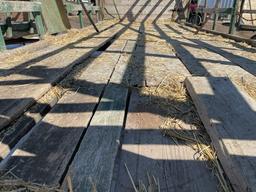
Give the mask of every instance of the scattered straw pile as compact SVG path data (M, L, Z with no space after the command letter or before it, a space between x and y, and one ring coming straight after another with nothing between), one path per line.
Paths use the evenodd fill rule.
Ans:
M224 172L218 160L215 152L211 145L211 142L202 124L194 106L190 98L187 93L183 83L184 77L166 77L161 83L158 87L154 87L146 88L142 89L142 93L149 96L153 98L151 102L155 103L162 109L167 111L168 117L164 123L161 127L163 133L173 139L176 144L181 142L190 146L195 150L194 158L201 160L206 160L210 168L212 169L218 180L220 185L220 191L228 192L232 191L231 185L227 180L224 174ZM161 101L158 100L154 98L161 98Z

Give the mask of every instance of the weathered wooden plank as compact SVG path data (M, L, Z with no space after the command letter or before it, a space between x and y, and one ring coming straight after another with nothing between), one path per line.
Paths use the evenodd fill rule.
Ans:
M134 53L135 57L134 62L132 67L133 71L130 84L133 86L157 86L162 82L162 80L168 76L190 76L190 74L183 64L175 55L170 48L166 42L146 42L144 46L137 46Z
M227 77L227 76L239 82L244 80L246 83L251 82L256 82L256 78L250 73L253 73L252 67L246 69L247 63L241 64L244 68L244 69L229 60L216 52L211 51L204 47L200 46L203 42L197 44L197 40L180 39L174 40L170 38L170 43L174 48L178 56L185 65L191 74L202 76ZM238 60L235 61L238 63Z
M42 8L41 7L41 3L37 2L33 2L19 1L1 1L0 4L0 12L8 13L9 12L41 12Z
M87 39L95 37L99 37L101 34L96 35L95 31L92 26L88 26L81 30L81 34L79 33L74 33L72 30L68 33L61 35L55 36L54 39L51 38L37 42L18 48L6 51L0 54L0 73L3 73L4 75L14 73L18 73L20 69L23 69L43 60L64 50L68 47L72 45L86 40ZM112 28L115 23L112 21L106 21L98 23L97 22L97 26L102 32ZM111 31L114 33L116 32ZM15 57L12 56L15 55Z
M218 54L219 54L229 60L233 63L241 67L250 73L254 75L256 75L256 63L254 54L256 53L256 50L252 48L244 49L239 49L237 48L231 44L228 45L228 43L219 42L213 41L215 42L204 40L205 41L197 40L193 40L193 42L194 42L201 46ZM236 44L235 42L232 43ZM249 55L248 53L249 51Z
M117 85L109 84L106 89L95 114L94 115L86 134L82 141L78 151L68 171L67 176L71 178L73 189L73 191L91 191L95 188L99 191L109 191L113 173L114 164L120 142L120 138L123 125L128 89Z
M75 150L77 144L86 128L93 113L93 111L99 99L99 96L103 88L95 87L89 87L85 88L81 88L79 92L74 91L68 92L45 118L37 125L33 128L31 132L27 135L19 142L10 156L5 159L1 165L1 170L8 170L12 169L12 171L16 176L25 181L41 184L45 184L54 187L58 187L61 177L62 177L67 165Z
M255 120L256 118L256 102L227 78L199 77L191 77L186 80L186 86L196 106L200 116L217 152L218 157L236 192L237 191L256 191L256 160L255 156L256 152L255 148L256 132L255 128L256 124Z
M81 87L85 87L89 86L98 87L102 89L105 85L113 71L113 69L118 61L120 56L121 51L116 52L118 53L110 53L106 52L96 58L90 58L86 60L84 64L87 67L81 71L81 75L77 78L72 79L72 84L68 85L71 86L65 88L73 88L79 91ZM29 111L25 113L21 119L10 128L14 131L10 135L6 136L0 143L1 148L0 151L0 155L3 159L9 153L11 148L17 143L19 138L20 138L32 128L32 126L43 118L43 116L41 116L44 112L49 106L38 103L38 108L32 107ZM118 42L120 49L121 50L125 47L125 42ZM51 107L59 100L55 98L51 103L50 102ZM111 46L107 49L112 49L112 44ZM83 92L86 94L93 94L91 93ZM116 47L116 43L114 43L113 46ZM67 86L65 83L64 81L64 85ZM59 84L62 85L62 82Z
M6 132L2 132L3 136L0 143L0 159L4 159L11 151L11 150L25 134L27 134L35 124L42 120L46 113L50 111L51 107L52 107L56 104L58 100L58 96L54 95L49 101L48 103L38 103L34 106L32 107L19 118L10 128L9 126Z
M131 67L132 63L133 55L135 53L136 41L128 41L130 40L126 41L126 44L123 50L122 49L122 53L111 78L111 83L120 84L127 86L129 83L131 77L132 71ZM123 41L125 40L120 40Z
M52 186L58 186L60 181L77 145L85 130L93 114L94 109L97 105L99 101L99 98L103 91L105 86L109 79L120 56L120 53L112 54L105 52L97 58L91 58L87 60L88 66L79 77L74 79L72 83L72 88L76 88L73 91L66 93L54 108L45 116L43 120L32 129L30 133L23 138L17 145L13 151L13 153L7 157L1 165L1 170L7 170L15 166L15 170L13 170L18 177L28 182L32 182ZM32 157L28 158L24 158L21 156L31 153ZM107 104L103 102L103 107ZM36 146L32 144L36 142Z
M0 57L1 61L0 62L0 76L7 76L13 73L19 73L19 71L34 64L35 63L45 59L53 54L61 48L61 46L55 45L51 45L43 43L43 45L38 44L32 48L35 48L32 50L26 50L25 52L21 51L12 51L6 56ZM15 58L10 56L15 54ZM37 49L37 45L39 46ZM28 59L29 56L29 61Z
M66 47L47 58L41 61L37 62L30 67L25 68L15 73L19 74L12 74L6 77L1 78L0 81L1 92L0 95L0 103L1 107L0 112L0 129L7 125L14 119L21 114L26 109L34 103L46 92L51 88L51 85L59 81L73 66L87 58L92 52L96 50L103 45L112 37L123 27L117 26L101 33L95 36L86 40L81 40Z
M133 90L131 96L123 140L118 162L115 168L115 176L112 183L112 191L120 192L119 191L125 192L134 191L126 169L124 164L126 164L132 176L136 186L138 186L138 182L141 181L148 187L148 179L147 174L155 177L160 186L160 190L164 192L185 191L194 191L198 192L213 191L217 191L216 181L212 176L211 172L206 168L206 162L202 161L198 161L193 158L194 153L193 149L185 145L176 145L170 138L163 136L159 127L164 123L164 117L167 113L160 109L157 105L150 102L151 98L139 94L139 91Z

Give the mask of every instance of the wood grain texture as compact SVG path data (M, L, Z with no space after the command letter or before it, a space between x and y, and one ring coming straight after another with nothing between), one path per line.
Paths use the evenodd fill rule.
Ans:
M115 160L120 142L121 133L123 126L126 103L128 90L120 86L109 84L107 87L95 114L94 115L86 134L82 141L78 151L69 169L67 176L71 178L73 187L73 191L93 191L94 185L97 191L108 192L110 188Z
M98 97L76 92L68 92L53 109L50 113L48 113L42 121L33 128L31 132L22 139L16 146L12 154L1 163L1 170L7 170L12 169L12 171L16 176L25 181L57 187L69 161L75 150L77 143L85 130L93 113L92 112L98 101ZM100 95L102 89L90 87L86 91L84 87L79 91L84 92L91 92L91 95Z
M187 88L195 104L206 129L211 138L219 159L235 190L236 191L249 191L251 192L256 190L256 160L255 156L256 152L255 148L256 132L255 128L256 126L254 119L256 119L256 102L227 78L199 77L191 77L186 80Z
M0 129L7 125L34 103L44 94L51 88L53 84L57 82L72 69L73 66L81 62L85 59L94 51L104 44L120 30L120 27L115 27L96 35L92 38L84 40L80 40L76 43L74 43L59 50L54 54L54 52L48 57L44 59L37 62L33 63L29 67L23 68L8 76L0 78L0 87L1 91L0 96Z
M72 83L72 88L75 90L65 94L52 110L44 117L42 121L33 128L30 133L21 140L14 149L12 154L7 157L1 164L1 170L7 170L15 167L14 171L17 176L22 179L29 182L33 182L50 186L58 186L70 160L93 114L93 112L99 101L99 98L110 78L114 68L120 56L120 53L112 54L105 52L97 58L91 58L87 60L87 67L81 72L80 76L74 79ZM124 48L126 42L122 42L123 46L120 45L120 49Z
M139 87L146 86L158 86L163 80L169 76L174 78L178 76L190 76L190 74L183 64L175 55L172 51L169 45L165 42L150 42L146 41L144 45L137 46L134 55L134 61L131 67L133 72L132 73L130 85Z
M253 53L255 54L256 53L256 49L250 48L242 48L240 49L234 46L232 46L232 41L230 44L226 43L208 41L206 40L202 41L198 40L194 40L197 44L203 47L216 53L221 55L232 62L233 63L241 67L250 73L255 76L256 74L256 62L255 57L252 57ZM233 44L235 44L234 41ZM238 45L237 45L238 47L240 46ZM249 55L248 53L249 51Z
M150 102L150 98L145 96L140 96L137 90L133 90L131 97L122 145L118 160L116 164L114 177L112 183L112 187L111 191L115 192L127 192L134 191L126 170L124 164L126 164L131 174L136 185L138 185L139 180L143 182L147 187L148 183L147 173L159 180L161 191L165 192L200 191L204 192L207 191L216 191L217 187L216 180L212 177L211 172L207 169L206 162L202 161L198 161L193 158L194 150L188 146L180 144L181 145L176 145L170 138L163 136L159 128L165 120L162 115L166 115L164 111L160 110L157 106Z

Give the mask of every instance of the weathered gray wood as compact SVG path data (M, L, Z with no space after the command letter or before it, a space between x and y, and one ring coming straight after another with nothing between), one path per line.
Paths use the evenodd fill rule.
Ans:
M21 51L11 52L8 56L1 58L0 56L1 61L0 62L0 76L6 76L10 75L14 73L18 73L22 70L30 66L51 56L56 51L61 48L61 46L53 45L48 45L50 44L43 46L39 46L39 49L36 48L38 47L34 47L34 50L28 51L27 52L27 48L25 52ZM12 55L16 55L14 59ZM29 56L29 61L28 59Z
M29 132L34 125L43 119L43 118L58 101L58 97L59 96L55 95L46 103L38 103L34 106L32 107L25 113L10 127L8 127L6 131L2 132L4 135L0 142L0 159L4 159L11 151L11 150L15 145L25 134Z
M12 12L41 12L42 8L41 7L41 3L35 2L17 1L1 1L0 4L0 12L5 12L3 13Z
M34 103L46 92L51 88L52 84L57 82L75 65L79 63L85 59L94 51L104 44L119 31L123 27L117 26L101 33L95 36L86 40L81 40L68 46L67 46L49 57L39 62L33 63L33 66L23 69L17 72L19 74L12 74L6 77L0 78L0 86L1 90L0 97L0 129L7 125L14 119L21 114L30 106Z
M158 86L166 76L190 76L190 74L183 64L175 55L170 48L166 42L146 42L144 46L137 46L134 53L135 59L131 66L133 70L130 83L133 87L135 85L140 87L143 86Z
M19 142L15 148L13 153L2 162L1 166L1 170L8 170L12 169L12 173L21 179L27 182L31 182L41 184L45 184L49 186L58 187L61 177L62 177L67 165L75 150L77 144L88 124L99 98L98 98L103 88L95 87L89 87L87 88L81 88L79 92L72 91L67 93L53 109L39 124L34 127L30 133ZM83 94L88 92L90 94ZM92 95L98 95L96 96L90 96Z
M217 191L217 186L216 181L206 166L206 162L202 161L198 161L193 158L194 150L188 146L180 144L181 145L176 145L170 138L163 136L159 127L163 124L166 111L161 110L157 105L150 102L151 98L139 94L139 91L133 89L131 96L123 140L118 162L115 168L115 176L112 183L112 192L116 191L129 192L134 190L125 167L124 164L126 164L131 174L136 185L138 185L139 180L148 186L147 172L150 176L154 176L160 185L160 191L167 192L198 191Z
M249 82L253 85L252 81L256 83L256 78L250 73L253 73L252 67L246 69L247 63L241 64L244 68L244 69L227 59L217 52L213 52L213 51L201 46L201 44L204 44L203 41L199 42L197 40L187 39L178 39L176 40L170 39L170 42L174 48L177 53L177 55L185 65L188 69L191 74L201 76L227 77L227 76L232 78L232 80L241 81L245 81L246 86Z
M255 101L227 78L199 77L191 77L186 80L186 86L195 104L206 129L211 138L219 159L235 190L236 191L256 191L256 160L255 156L256 152L255 144L256 136L256 105Z
M192 40L199 45L208 49L216 53L221 55L232 62L233 63L241 67L250 73L254 75L256 75L256 63L255 58L253 58L247 57L248 54L244 53L247 55L243 55L243 52L247 52L250 51L250 52L255 54L256 52L256 50L255 49L251 49L245 50L232 47L232 50L228 49L228 47L225 42L224 44L222 43L208 41ZM226 47L227 49L224 48Z
M7 157L1 164L1 170L8 170L15 166L13 173L23 180L51 186L58 186L60 181L77 145L85 130L93 114L94 109L97 105L101 94L112 73L115 66L120 56L120 53L112 54L108 53L104 53L97 58L91 58L86 61L88 66L79 77L74 79L72 87L76 90L66 93L63 97L53 109L44 118L40 123L35 126L29 134L20 141L14 149L12 154ZM32 156L28 158L21 157L27 154ZM120 89L114 89L114 94ZM103 102L103 106L109 104ZM123 48L125 45L123 42ZM108 94L105 96L108 98Z
M135 53L136 41L131 41L127 40L125 46L121 52L123 52L122 53L118 62L116 66L110 81L115 84L121 84L125 86L129 85L129 83L131 76L132 71L131 70L132 60L134 56L133 57L133 53ZM123 41L125 40L120 40Z
M83 65L87 67L82 71L80 76L72 81L72 85L65 88L74 88L79 91L81 87L86 87L90 86L102 89L105 85L109 79L110 75L111 75L114 68L119 59L121 50L116 53L110 53L106 52L101 55L97 58L88 58ZM32 124L33 125L43 118L42 115L44 110L50 107L44 105L42 106L38 103L39 108L34 109L34 107L24 114L23 117L18 120L11 128L13 131L13 133L4 138L0 143L1 148L0 150L0 154L2 158L6 157L10 151L14 144L16 144L21 137L32 128ZM114 48L118 43L120 50L124 48L126 42L118 42L113 44ZM57 102L56 97L50 105L53 106ZM91 94L94 92L83 92L86 94ZM111 46L107 49L112 49L112 44Z
M120 138L124 120L125 109L128 90L118 85L109 84L107 87L95 114L94 115L86 134L82 141L78 151L66 176L71 178L73 189L73 191L93 191L94 185L97 191L108 192L110 188L115 160L120 142Z

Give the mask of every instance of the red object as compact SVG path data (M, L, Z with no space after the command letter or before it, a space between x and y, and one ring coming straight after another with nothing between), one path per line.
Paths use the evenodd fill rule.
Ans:
M190 4L189 7L189 11L191 12L195 12L197 8L197 4Z

